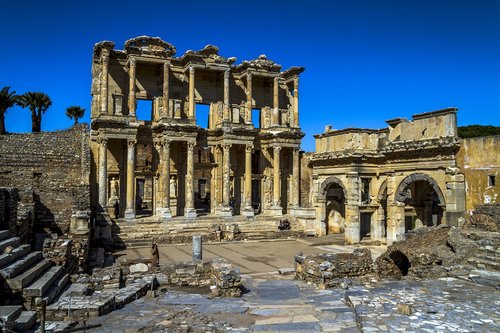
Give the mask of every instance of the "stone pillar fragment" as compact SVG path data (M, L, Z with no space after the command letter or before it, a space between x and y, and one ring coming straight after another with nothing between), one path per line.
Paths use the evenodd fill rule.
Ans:
M170 193L170 141L166 139L163 143L162 174L163 174L162 181L163 198L162 202L162 206L159 211L160 215L163 219L171 219L172 217L170 206L170 198L171 194Z
M191 66L190 68L189 66L189 111L188 118L190 119L194 119L195 117L195 68Z
M293 208L299 208L300 194L299 188L300 186L300 149L298 148L294 148L293 151L293 164L292 187L292 204Z
M360 181L357 172L349 172L346 174L347 178L347 200L345 208L345 242L348 244L354 244L360 242L360 217L359 210L360 198L359 183Z
M185 199L186 199L184 215L190 218L195 218L197 215L194 206L194 150L195 142L187 142L187 167L185 181Z
M252 76L251 74L247 74L247 86L246 88L247 106L246 123L251 125L252 121Z
M293 100L294 100L293 107L293 126L291 127L299 127L299 90L298 92L299 84L299 79L298 77L294 79L294 83Z
M99 208L101 212L105 212L107 204L107 187L108 183L107 176L107 138L98 138L99 148L99 179L98 194Z
M465 201L466 193L465 179L460 169L456 167L450 167L446 169L446 186L445 197L446 203L440 203L446 207L445 214L445 220L446 224L453 226L461 227L465 221L466 205L466 199Z
M136 110L136 97L135 93L136 71L136 59L134 58L130 58L129 61L129 97L128 101L129 115L131 116L135 116Z
M128 149L127 152L127 173L126 196L126 202L125 219L131 220L135 218L135 192L134 194L135 186L135 159L136 139L129 139L127 142Z
M252 152L253 146L249 145L246 145L245 150L245 207L243 213L245 216L250 217L254 216L254 212L252 206Z
M109 53L107 50L103 50L101 57L102 67L102 78L101 89L101 113L103 114L107 114L108 112L108 75L109 57Z
M163 100L162 102L163 106L162 117L171 118L171 116L169 106L169 89L170 67L170 62L169 64L168 62L164 64L163 69Z

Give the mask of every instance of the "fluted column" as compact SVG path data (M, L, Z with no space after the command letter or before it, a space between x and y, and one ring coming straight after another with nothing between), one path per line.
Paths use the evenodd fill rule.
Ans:
M230 72L229 68L224 71L224 111L223 109L225 119L230 121L230 115L229 96L229 86Z
M195 117L195 68L191 66L190 68L189 66L189 111L188 118L190 119L194 119Z
M223 206L225 207L229 207L230 195L230 149L231 145L230 144L226 144L222 146L223 150Z
M253 145L246 145L245 150L245 207L243 212L245 216L253 216L252 199L252 153Z
M130 58L129 61L129 97L128 101L129 115L131 116L135 116L136 112L136 97L135 92L136 70L136 59L134 58Z
M276 145L273 149L273 168L274 174L273 187L274 185L273 192L274 207L281 207L281 180L280 159L280 155L281 147Z
M129 139L127 142L127 173L126 196L126 202L125 219L131 219L135 218L135 197L134 193L135 187L135 157L136 139Z
M169 107L169 87L170 67L170 63L166 62L168 63L164 63L163 70L163 108L162 117L171 118Z
M106 49L102 51L101 60L102 64L101 91L101 113L103 114L107 114L108 112L108 73L109 57L109 53Z
M252 76L251 74L247 74L247 88L246 92L247 96L247 107L246 122L247 124L251 124L252 122Z
M164 179L163 183L164 191L164 202L163 206L166 208L170 208L170 142L169 140L165 140L163 144L163 169Z
M294 86L293 97L294 101L293 110L293 127L299 127L299 90L298 92L299 84L299 79L298 77L294 79Z
M271 119L272 125L279 125L279 77L275 77L274 79L273 92L273 113Z
M299 190L300 182L300 154L299 156L300 151L299 148L294 148L293 151L293 165L292 186L292 205L294 208L298 208L300 200L299 196L300 194Z
M98 197L100 208L100 210L104 212L107 205L107 146L107 138L98 138L99 148L99 176Z
M185 214L183 214L187 217L196 217L196 211L194 207L194 188L193 184L194 178L193 179L194 171L194 150L195 142L187 142L187 167L185 181Z

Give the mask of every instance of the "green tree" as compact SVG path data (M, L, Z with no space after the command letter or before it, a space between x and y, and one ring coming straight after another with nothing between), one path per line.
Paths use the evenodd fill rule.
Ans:
M468 126L464 126L458 127L458 136L461 138L470 138L495 135L500 135L500 126L482 125L466 125Z
M18 102L19 96L17 96L15 91L13 91L9 92L10 87L3 87L0 91L0 135L6 133L5 126L5 114L7 110L8 109L13 106Z
M74 125L78 124L78 120L83 117L84 113L85 113L85 109L80 107L81 106L71 106L66 109L66 114L69 118L74 120Z
M32 125L32 132L41 132L41 124L42 116L52 104L52 102L50 98L47 94L39 92L28 92L20 96L19 100L19 104L24 108L28 107L31 111Z

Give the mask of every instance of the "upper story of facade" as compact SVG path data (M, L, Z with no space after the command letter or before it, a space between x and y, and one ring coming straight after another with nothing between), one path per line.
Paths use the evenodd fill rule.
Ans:
M316 161L338 159L372 159L373 161L406 159L436 157L442 158L451 157L458 151L459 143L457 132L456 108L447 108L445 109L413 115L411 120L404 118L399 118L387 120L388 127L384 129L369 129L351 128L340 130L333 130L330 125L325 128L325 132L314 136L316 140L316 152L311 159Z
M104 41L98 43L94 46L92 66L92 109L91 116L94 127L98 124L125 124L137 121L137 101L150 101L150 116L144 124L167 126L192 126L197 124L197 106L207 105L208 111L206 126L208 130L227 128L259 129L264 132L284 131L300 132L298 115L299 97L298 99L299 75L304 71L303 67L292 67L282 72L281 66L261 55L256 59L236 64L236 57L225 58L220 55L217 46L209 45L198 51L188 51L176 58L176 48L171 44L156 37L141 36L126 41L123 50L116 50L114 42Z

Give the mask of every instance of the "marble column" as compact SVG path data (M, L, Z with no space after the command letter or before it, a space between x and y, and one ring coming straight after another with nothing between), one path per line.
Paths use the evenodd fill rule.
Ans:
M163 143L163 153L162 166L163 180L162 184L163 190L163 198L162 207L160 211L160 214L163 219L168 219L172 218L170 207L170 144L170 140L165 140Z
M170 67L170 62L165 62L163 68L163 102L162 100L163 108L162 117L171 118L169 107L169 89Z
M359 185L361 181L360 180L358 172L347 172L346 174L347 180L346 184L347 196L345 206L345 240L346 244L355 244L360 242L360 220L359 205L361 201L360 187Z
M223 152L223 202L221 210L219 215L226 216L232 216L232 207L230 207L230 194L231 196L230 190L231 186L230 185L230 175L231 171L230 164L230 152L231 144L222 144Z
M272 205L273 214L278 215L282 215L281 198L281 177L280 162L280 158L281 146L273 146L273 172L274 176L273 183L273 207Z
M299 189L300 185L300 149L298 148L294 148L293 151L293 164L292 187L292 206L293 208L297 208L299 207L300 197L299 199L300 193Z
M128 101L129 115L131 116L135 116L136 110L136 97L135 93L136 71L136 59L134 58L130 58L129 61L129 96Z
M224 95L223 100L224 98L223 112L225 120L230 120L231 118L230 113L229 96L230 86L229 88L230 82L229 84L230 75L230 71L231 70L227 69L224 72L224 90L223 88Z
M185 208L184 213L185 217L193 218L197 216L194 206L194 150L195 142L187 142L187 165L185 181Z
M242 214L248 217L254 216L252 205L252 153L253 145L246 145L245 150L245 206Z
M273 111L271 119L271 124L275 126L279 125L279 77L275 77L274 79L273 90Z
M101 90L100 94L101 98L101 113L103 114L107 114L108 112L108 73L109 57L109 53L106 49L102 51L101 61L102 63Z
M299 79L298 77L294 79L294 85L293 98L294 102L293 107L293 127L299 127L299 90L298 92L299 84Z
M107 176L107 138L98 138L99 148L99 174L98 199L100 207L100 212L106 212L107 200L107 187L108 183Z
M247 104L246 124L251 124L252 122L252 87L252 76L251 74L247 74L247 85L246 90Z
M191 66L189 69L189 111L188 118L190 119L194 119L195 117L195 68Z
M126 195L126 202L125 219L134 219L135 217L135 164L136 139L128 139L127 142L128 149L127 152L127 172Z

